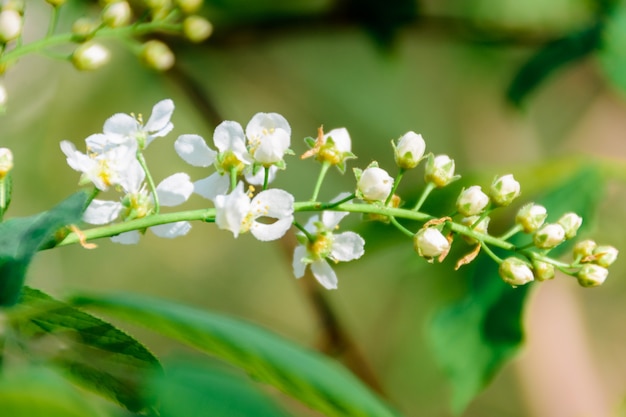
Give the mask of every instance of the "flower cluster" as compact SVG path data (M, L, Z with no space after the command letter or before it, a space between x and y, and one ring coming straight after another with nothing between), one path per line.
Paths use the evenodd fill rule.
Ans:
M498 262L501 279L513 286L553 279L557 269L577 278L580 285L587 287L601 284L607 276L609 266L617 259L618 249L586 240L574 245L573 262L566 263L550 257L550 250L575 237L582 223L582 218L573 212L565 213L555 222L547 223L548 210L539 204L529 203L518 210L513 227L501 237L491 236L488 230L491 212L510 205L521 193L520 183L510 174L496 177L485 191L478 184L462 189L451 212L444 217L435 217L420 210L430 194L460 178L455 172L455 161L448 156L426 153L426 144L422 136L410 131L391 143L398 170L395 179L374 160L364 169L354 168L355 189L328 202L318 202L319 191L330 166L336 166L343 174L348 160L353 158L350 135L344 127L325 132L320 126L316 139L305 138L309 148L300 158L314 157L322 166L310 200L298 203L288 191L268 187L280 171L286 169L285 157L291 154L291 126L279 113L256 113L244 128L236 121L224 121L214 129L212 149L200 135L181 134L174 143L175 152L191 166L214 169L211 174L192 183L187 173L175 173L155 186L143 154L152 141L168 134L174 128L170 120L175 106L171 100L163 100L155 105L146 123L142 117L119 113L106 120L102 132L86 138L87 152L79 152L71 142L63 141L61 147L71 168L82 173L80 184L93 184L96 191L84 214L85 223L105 226L118 220L130 226L110 232L114 242L135 244L147 227L160 237L175 237L187 234L194 219L212 223L236 237L248 232L260 241L271 241L283 237L293 225L299 230L292 265L295 278L303 277L308 265L313 275L326 289L337 289L338 279L331 265L358 259L364 254L365 239L353 231L338 232L339 222L352 212L365 214L366 218L390 223L412 240L415 252L429 262L444 261L458 236L475 248L457 262L457 268L470 262L482 251ZM425 185L415 204L408 206L395 192L405 173L415 168L425 160L424 176ZM160 214L160 206L175 206L184 203L193 193L210 200L214 207L197 211L184 212L186 217L168 217ZM4 151L0 156L0 175L10 170L12 159ZM117 200L95 199L97 193L117 190L123 195ZM519 232L528 235L528 244L516 246L508 240ZM295 218L298 211L318 211L303 225ZM422 225L415 231L401 224L401 220L420 221ZM512 252L511 256L501 260L491 248L497 248ZM138 219L150 220L132 223Z

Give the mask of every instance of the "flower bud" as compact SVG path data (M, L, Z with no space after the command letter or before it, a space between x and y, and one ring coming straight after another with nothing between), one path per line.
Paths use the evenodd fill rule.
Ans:
M394 149L394 157L397 165L403 169L411 169L416 167L421 160L424 154L426 145L424 140L421 135L411 131L409 131L399 138L397 146L392 140L392 145Z
M414 236L413 241L415 251L421 256L430 260L431 259L439 256L448 252L450 248L450 243L442 233L437 229L433 227L421 228Z
M0 148L0 180L3 180L12 169L13 167L13 155L10 149L6 148Z
M517 213L515 221L517 224L521 225L525 233L533 233L540 227L543 225L547 216L547 211L545 207L532 203L530 203L523 206Z
M23 0L5 0L2 5L2 10L13 10L17 12L21 15L25 14L24 13L25 5L25 1Z
M8 94L5 85L0 83L0 114L5 112L8 99Z
M495 179L491 185L490 196L494 203L499 206L508 206L516 198L520 195L520 184L514 178L512 174L508 174Z
M105 47L97 43L84 43L76 48L72 56L72 62L77 69L82 70L95 70L105 65L110 60L110 53Z
M535 233L533 238L534 244L537 248L544 249L549 249L553 248L565 240L565 231L561 225L555 223L551 223L543 226Z
M569 212L560 217L557 223L563 227L565 231L565 238L570 239L574 237L582 224L583 218L572 212Z
M122 27L128 25L131 19L132 13L129 3L126 1L117 1L107 5L102 12L102 20L105 25L112 28Z
M534 277L539 281L544 281L553 279L555 276L555 269L554 265L546 262L540 261L533 261L533 267Z
M592 287L601 285L606 279L608 275L608 270L604 267L594 264L583 264L577 275L578 282L581 286L586 287Z
M592 256L597 246L596 242L592 240L586 239L576 243L573 249L574 257L584 259Z
M463 190L457 199L456 206L458 212L467 217L477 215L483 212L489 203L489 197L482 191L481 187L476 185Z
M392 189L394 181L392 177L384 170L372 164L361 173L357 183L357 191L362 198L367 201L384 201L389 195Z
M526 284L534 280L533 272L527 263L520 259L513 257L509 257L502 261L499 267L499 273L502 279L508 284L515 287L517 286Z
M488 228L490 221L490 217L485 217L479 222L474 226L473 225L479 220L480 216L476 215L475 216L465 217L461 220L461 224L466 226L472 228L473 231L484 234L488 234ZM462 235L463 239L469 244L474 244L478 243L476 239L468 236Z
M190 41L194 43L198 43L202 42L208 38L212 34L213 30L213 25L207 20L199 16L190 16L185 18L183 22L183 33Z
M83 17L76 20L72 25L71 30L73 34L83 39L90 39L100 24L87 17Z
M3 10L0 14L0 43L6 43L19 37L22 31L23 19L19 12L12 10Z
M45 0L46 2L55 7L59 7L66 3L67 0Z
M442 155L434 156L430 153L425 168L425 181L428 183L434 183L439 188L444 187L461 176L454 176L455 166L454 160L450 159L447 155Z
M178 7L180 8L183 13L188 14L194 13L198 11L201 7L203 3L203 0L176 0L175 2Z
M143 45L143 48L140 56L147 65L152 68L159 71L165 71L169 69L174 65L175 59L174 54L166 44L157 40L150 40Z
M607 268L614 263L618 255L618 251L615 247L607 245L597 246L593 251L593 255L595 256L595 263L603 267Z

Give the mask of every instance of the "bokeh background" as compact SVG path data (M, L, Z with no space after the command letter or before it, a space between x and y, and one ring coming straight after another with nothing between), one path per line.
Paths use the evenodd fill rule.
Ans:
M396 2L311 0L290 1L207 0L202 13L215 24L214 36L201 45L190 45L167 37L177 57L176 69L164 74L148 70L121 43L109 42L114 58L108 66L94 73L77 72L66 62L33 55L22 60L4 76L9 95L8 110L0 122L0 145L12 148L15 158L13 205L8 216L26 216L46 209L77 189L78 174L67 166L58 142L71 139L80 148L86 136L101 131L104 119L117 112L149 114L156 101L171 97L176 105L173 133L152 143L145 155L158 180L181 170L200 180L207 172L188 166L174 153L173 142L180 133L198 133L210 142L216 122L223 119L246 123L257 112L279 112L287 118L292 126L292 146L297 156L305 151L303 137L316 135L317 126L348 128L358 159L349 161L346 175L331 172L320 196L325 199L355 187L351 167L364 167L374 160L393 174L395 170L390 142L411 129L425 136L428 151L448 154L456 160L458 173L471 175L486 187L495 173L528 173L528 168L553 163L574 156L603 161L614 169L603 201L585 236L624 249L624 209L626 202L623 167L626 150L626 101L593 53L557 68L515 106L506 92L527 60L548 42L593 25L604 3L588 0L530 1L522 2L494 0ZM209 224L195 224L189 235L169 242L148 233L137 246L120 246L103 239L95 251L73 246L40 253L29 271L29 284L62 297L77 291L130 291L159 296L249 320L305 345L317 347L323 330L311 301L309 284L293 279L288 243L262 243L245 234L237 239ZM495 377L492 384L469 406L463 416L601 416L626 415L623 403L626 392L626 320L624 266L618 261L603 287L583 290L568 276L534 286L525 309L526 344L518 356ZM407 416L449 416L450 388L426 341L425 328L436 309L462 296L464 275L453 272L453 260L431 266L414 254L410 242L398 233L379 233L379 226L362 225L355 215L342 228L361 230L368 238L365 255L360 261L338 266L339 290L323 294L379 379L391 403ZM287 159L288 171L279 175L275 185L290 190L300 201L309 197L319 168L312 160ZM45 31L49 8L43 1L27 1L31 15L26 23L26 39L38 39ZM178 354L183 348L139 329L137 333L158 354ZM94 4L83 1L64 9L60 24L69 26L76 18L89 13ZM423 185L420 168L406 176L399 193L413 198ZM537 189L551 179L527 175L522 179L523 200L533 196L525 190ZM187 207L205 207L208 202L194 195ZM317 415L295 407L297 415Z

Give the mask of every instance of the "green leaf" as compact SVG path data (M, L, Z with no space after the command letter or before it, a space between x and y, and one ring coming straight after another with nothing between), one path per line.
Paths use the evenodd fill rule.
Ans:
M160 417L184 417L206 415L213 417L285 417L289 415L274 403L265 395L248 379L243 375L235 373L232 369L226 369L222 366L208 366L207 361L200 362L181 361L165 364L165 373L159 375L152 381L151 390L159 399L160 404L159 413Z
M548 43L539 49L519 70L507 90L507 98L514 104L518 106L553 73L562 67L585 57L597 49L600 43L600 36L602 32L602 27L600 23L596 23L589 27Z
M438 312L429 326L429 338L437 360L449 376L453 388L452 409L457 414L461 413L468 404L490 381L495 374L518 350L523 340L522 313L529 285L513 288L505 284L499 276L497 264L484 255L466 269L469 285L465 297ZM587 225L601 196L604 182L596 168L584 168L561 185L535 201L548 209L549 221L554 221L566 212L573 211L585 218ZM554 256L559 256L571 248L572 242L567 242L550 253ZM531 239L526 235L524 242Z
M60 376L49 369L38 367L20 367L19 371L10 370L3 372L0 378L0 408L2 416L11 417L101 417L109 416L88 397L79 391Z
M624 94L626 94L626 4L623 2L619 2L617 7L613 10L606 22L604 30L602 34L602 45L598 53L599 60L604 71L611 82Z
M28 266L37 251L53 245L56 241L54 234L67 225L78 223L81 219L88 196L85 192L77 192L50 210L31 217L10 219L0 224L0 306L10 306L15 304L18 300Z
M397 415L355 377L338 363L313 351L307 350L258 327L241 321L159 299L135 295L121 294L108 296L82 296L74 299L75 303L92 306L125 320L139 324L181 341L228 362L246 371L256 380L272 385L329 417L381 417Z
M158 360L140 343L110 324L57 300L35 289L24 287L20 304L17 308L14 323L22 339L20 343L25 346L31 346L39 361L43 356L53 364L61 368L76 382L104 396L115 400L131 411L141 411L151 404L145 404L143 386L145 376L161 369Z

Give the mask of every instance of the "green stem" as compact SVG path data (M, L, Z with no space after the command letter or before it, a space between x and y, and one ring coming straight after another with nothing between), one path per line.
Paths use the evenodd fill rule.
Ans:
M392 199L401 181L403 176L406 171L402 168L400 168L398 174L395 179L393 187L390 193L385 202L385 205L388 205Z
M523 230L523 228L521 225L517 224L514 226L508 231L502 235L501 234L500 239L504 240L508 240L510 238L514 235Z
M396 228L409 237L413 238L414 234L414 233L409 230L399 223L395 217L389 217L389 218L391 222Z
M158 214L160 210L159 200L155 184L147 165L147 164L143 155L139 150L136 157L146 175L146 179L151 193L152 193L154 204L154 214Z
M46 36L46 38L50 38L54 33L56 29L58 23L59 15L59 6L53 6L53 8L51 12L49 25L48 30Z
M322 164L315 186L312 196L310 200L311 201L316 201L318 197L320 189L327 172L331 165L329 162L325 161Z
M264 167L264 177L263 186L263 190L267 190L268 182L269 184L269 179L270 167Z
M315 239L315 237L308 232L299 222L295 221L294 220L293 224L296 228L300 230L307 238L310 242L313 242Z
M496 255L489 247L488 245L487 245L483 242L481 242L481 247L483 251L495 261L498 265L502 263L504 261Z
M231 167L230 172L229 170L230 178L230 188L231 192L236 188L237 182L238 171L236 167Z
M419 210L427 198L430 193L432 192L436 185L432 182L428 182L416 204L413 209L415 211L419 211Z

